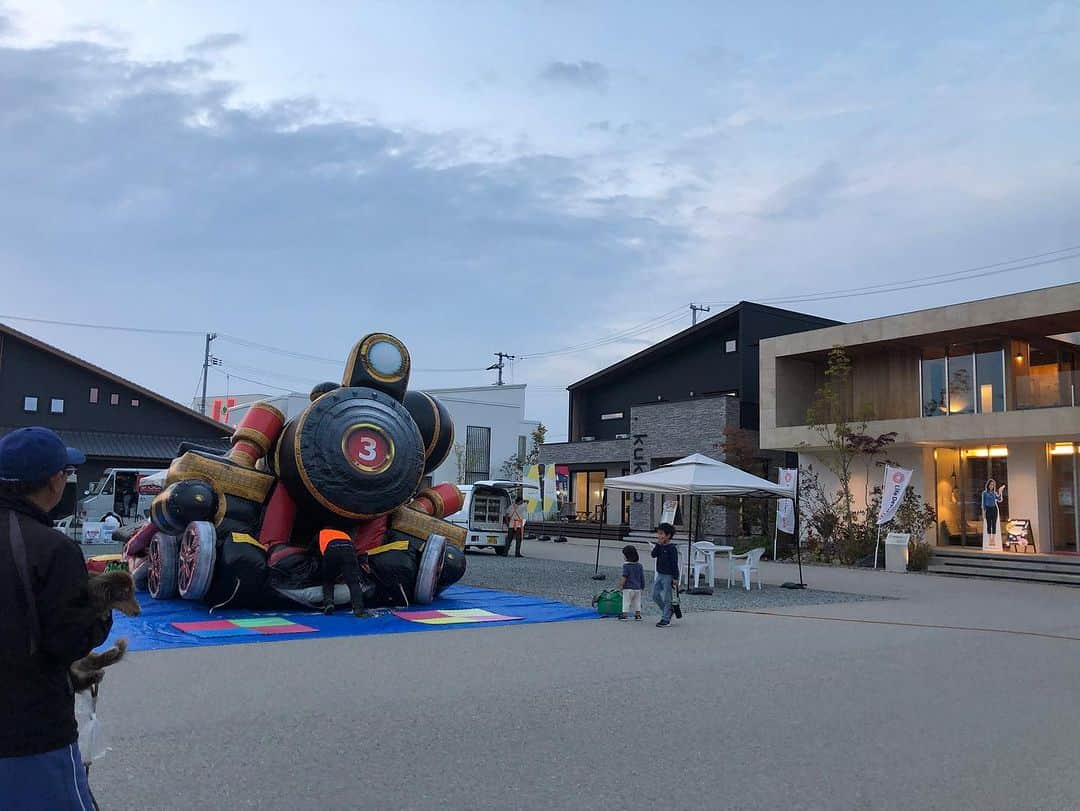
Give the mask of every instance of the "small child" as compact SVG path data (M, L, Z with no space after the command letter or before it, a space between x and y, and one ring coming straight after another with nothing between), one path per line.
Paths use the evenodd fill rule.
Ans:
M622 612L619 616L619 620L627 620L630 609L634 611L634 619L638 621L642 620L641 608L644 585L644 569L639 560L638 550L632 545L626 545L623 549L624 561L620 585L622 592Z
M363 596L364 591L357 554L350 538L344 531L325 529L319 532L318 545L322 558L323 612L328 615L334 612L334 594L335 584L340 574L348 589L354 616L361 618L367 618L373 616L372 612L365 610Z

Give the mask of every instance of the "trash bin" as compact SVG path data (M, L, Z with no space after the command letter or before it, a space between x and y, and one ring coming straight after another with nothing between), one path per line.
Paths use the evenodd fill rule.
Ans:
M910 538L909 534L890 533L885 540L885 569L890 572L907 572L909 548L908 543Z

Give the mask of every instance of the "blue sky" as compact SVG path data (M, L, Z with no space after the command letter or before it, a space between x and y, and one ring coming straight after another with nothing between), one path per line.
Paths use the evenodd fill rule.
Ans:
M866 4L862 3L318 3L314 13L280 2L0 2L0 246L0 314L197 331L214 330L312 355L343 359L356 336L383 328L407 341L418 369L483 369L496 349L523 355L608 342L515 363L514 380L531 384L530 413L565 434L564 385L690 323L687 303L765 299L948 272L1080 244L1080 2ZM126 335L11 321L24 329L185 402L195 389L202 343L198 337ZM1080 259L934 287L790 305L796 309L849 320L1077 280ZM233 372L232 389L252 389L239 375L296 389L340 373L333 364L274 355L223 341L216 350ZM417 372L417 385L483 384L490 373Z

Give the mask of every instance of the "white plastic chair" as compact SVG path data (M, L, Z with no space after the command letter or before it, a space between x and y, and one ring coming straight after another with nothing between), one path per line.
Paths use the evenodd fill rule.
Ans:
M740 573L742 577L744 587L747 591L751 589L751 577L752 573L758 573L757 582L760 591L762 587L760 576L759 562L765 552L765 548L756 548L743 555L732 555L732 561L745 560L745 564L739 566L735 566L735 571Z
M697 588L702 574L707 578L706 583L708 587L712 588L715 582L715 560L716 546L708 541L700 541L692 544L693 555L691 560L693 588Z

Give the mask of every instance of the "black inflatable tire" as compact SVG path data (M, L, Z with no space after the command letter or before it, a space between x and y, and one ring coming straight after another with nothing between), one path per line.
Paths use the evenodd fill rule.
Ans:
M177 536L160 533L154 533L148 548L148 570L147 589L153 598L163 600L174 599L178 593L177 581L179 540Z
M187 600L201 600L210 588L216 558L216 531L213 523L202 521L195 521L188 526L180 540L179 546L177 583L180 596Z
M455 435L453 420L445 406L436 398L422 391L407 391L404 400L404 405L418 426L425 448L425 475L430 473L441 465L448 456L452 447Z
M277 452L278 474L301 510L335 524L374 517L389 512L407 501L416 491L423 475L424 463L423 441L416 424L404 406L389 396L373 389L350 386L323 395L285 428Z
M443 563L439 577L436 592L437 596L446 589L460 580L466 572L467 563L464 551L451 543L446 543L443 555Z
M447 540L441 535L431 534L426 542L421 558L416 579L413 602L419 604L429 604L434 600L437 592L438 582L443 563L443 555Z

